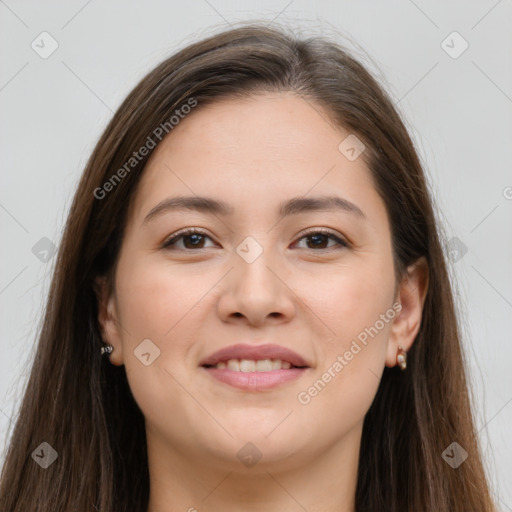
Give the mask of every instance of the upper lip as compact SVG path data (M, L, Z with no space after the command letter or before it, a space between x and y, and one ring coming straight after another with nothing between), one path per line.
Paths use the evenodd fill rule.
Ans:
M301 367L308 367L310 366L305 359L295 352L285 347L273 344L256 345L242 344L236 344L221 349L211 354L200 362L200 366L215 365L220 362L232 359L260 360L265 359L279 359L283 361L287 361L294 366Z

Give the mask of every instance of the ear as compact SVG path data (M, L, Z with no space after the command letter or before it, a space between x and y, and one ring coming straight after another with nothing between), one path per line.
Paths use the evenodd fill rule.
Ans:
M98 276L95 280L93 287L96 294L98 306L98 319L101 335L105 343L110 343L114 348L113 352L109 355L110 362L116 366L121 366L123 363L121 326L117 318L117 313L115 305L115 296L109 285L107 278L104 276Z
M397 291L396 299L401 305L401 309L399 313L395 318L391 327L386 358L386 367L392 367L397 364L396 357L400 346L407 352L411 347L420 329L422 317L423 308L428 288L429 281L428 274L428 264L426 259L423 255L415 263L408 267L405 275Z

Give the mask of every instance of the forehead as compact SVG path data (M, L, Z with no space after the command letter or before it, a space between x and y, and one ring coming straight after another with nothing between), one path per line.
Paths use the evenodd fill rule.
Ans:
M203 106L199 105L174 128L155 150L147 163L135 197L132 213L138 220L159 201L170 195L215 195L232 203L259 210L273 197L280 203L289 197L337 190L350 200L363 192L375 194L371 175L362 158L351 161L339 151L339 145L351 133L333 124L328 114L319 104L291 93L263 93L242 99L223 99Z
M249 156L256 160L265 160L280 156L305 158L309 156L318 157L318 151L311 152L317 145L322 152L330 148L337 152L340 136L345 132L333 125L326 110L312 100L303 98L292 92L260 93L243 98L224 98L204 106L198 105L193 112L174 128L157 152L161 152L167 149L196 149L200 145L211 150L215 149L215 154L236 159Z

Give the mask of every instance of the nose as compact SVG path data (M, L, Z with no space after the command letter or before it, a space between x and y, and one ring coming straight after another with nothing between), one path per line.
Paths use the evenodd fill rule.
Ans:
M218 313L224 322L240 322L259 327L267 323L274 325L289 322L295 314L296 308L292 290L285 274L282 270L282 266L277 265L274 258L270 258L268 254L270 251L264 250L257 259L249 263L235 253L232 260L234 268L228 274L222 283L222 289L218 303Z

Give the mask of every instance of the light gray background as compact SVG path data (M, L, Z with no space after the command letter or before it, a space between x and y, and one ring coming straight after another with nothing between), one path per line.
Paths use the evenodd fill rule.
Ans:
M512 511L512 448L508 437L512 429L512 340L510 335L512 324L512 1L441 1L411 0L379 2L359 1L263 1L191 0L187 2L143 1L30 1L0 0L0 46L3 50L0 64L1 152L0 222L2 233L2 263L0 267L0 452L4 449L10 422L14 419L27 375L55 258L42 262L31 249L45 236L58 246L74 189L93 146L114 111L136 82L157 63L184 45L238 21L263 19L289 25L304 33L331 35L353 50L384 81L407 122L424 163L446 233L444 241L448 253L458 242L459 254L452 253L450 267L454 278L474 391L476 421L496 499L502 511ZM455 30L469 43L468 49L457 58L450 57L440 44ZM31 48L31 43L42 45L40 33L47 30L60 46L45 60ZM452 53L461 49L461 39L447 38Z

